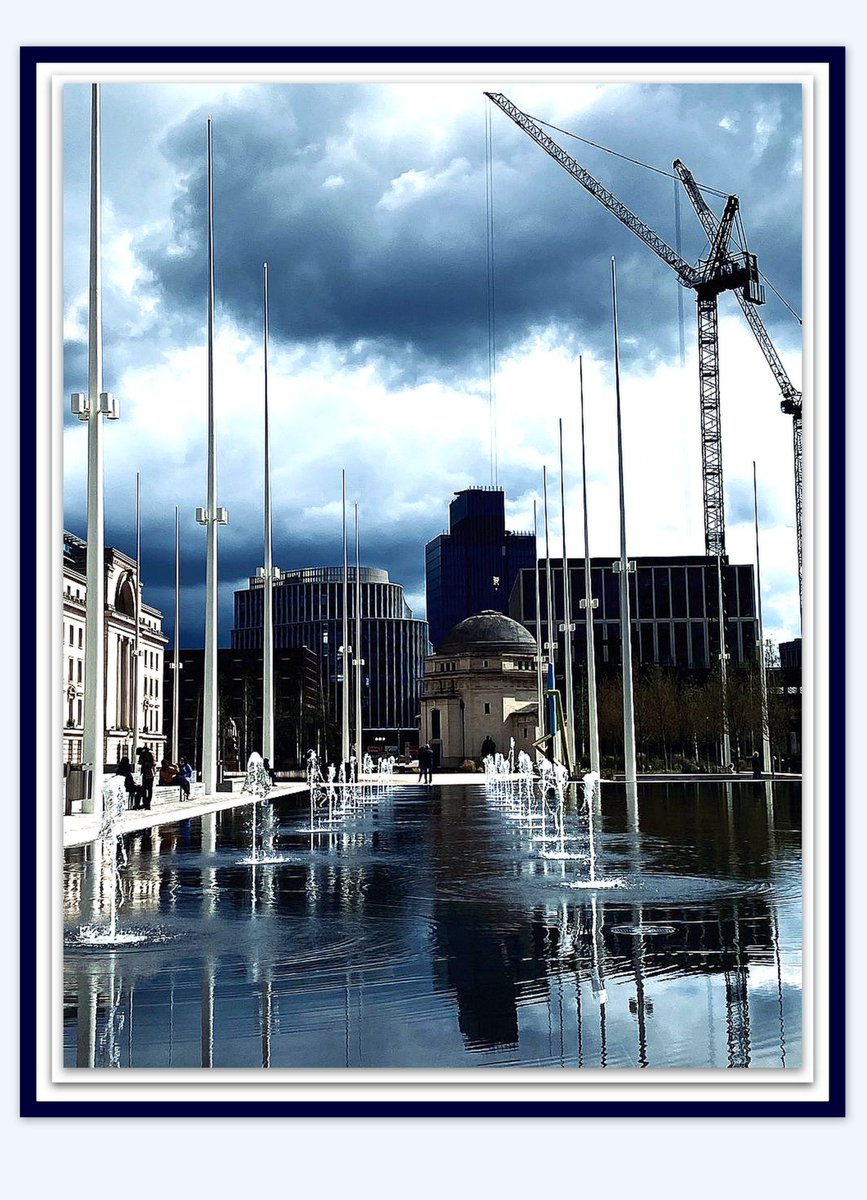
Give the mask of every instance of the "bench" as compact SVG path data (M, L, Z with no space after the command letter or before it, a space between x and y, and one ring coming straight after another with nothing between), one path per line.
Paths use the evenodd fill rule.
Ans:
M182 794L178 784L154 786L151 807L155 808L170 805L174 806L179 802ZM192 783L190 789L190 800L205 798L204 783Z

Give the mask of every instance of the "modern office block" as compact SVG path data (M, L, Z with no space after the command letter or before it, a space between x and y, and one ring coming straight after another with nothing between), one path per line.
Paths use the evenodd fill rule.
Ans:
M431 643L437 647L449 630L462 620L487 609L507 614L510 593L521 568L532 567L535 560L535 540L533 534L512 532L505 529L505 494L501 488L475 487L457 492L449 507L449 532L439 535L426 545L426 604Z

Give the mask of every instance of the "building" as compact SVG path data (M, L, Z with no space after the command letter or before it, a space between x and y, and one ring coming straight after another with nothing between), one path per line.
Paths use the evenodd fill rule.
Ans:
M310 649L275 649L274 659L274 768L282 770L302 767L309 749L321 750L320 744L323 704L318 660ZM263 672L263 651L222 648L218 650L217 680L218 694L218 760L228 772L243 769L251 752L262 750ZM204 684L204 649L180 651L178 751L199 770L202 739L202 707ZM174 730L173 695L173 662L167 658L164 677L166 728Z
M656 664L688 671L710 671L719 660L720 636L718 567L716 557L695 556L639 557L629 578L634 667ZM755 663L758 634L753 565L734 565L723 559L723 587L728 665L735 669ZM621 666L621 648L619 575L611 558L591 558L591 593L597 604L593 611L596 664L600 668ZM571 618L576 627L573 637L573 662L586 665L585 614L580 605L585 593L583 559L569 559ZM537 637L535 605L535 569L522 569L508 601L510 615ZM563 619L563 559L551 559L554 616L559 646L556 661L558 676L564 660L564 633L558 628ZM546 571L540 562L540 603L544 633L547 607Z
M400 585L389 580L388 571L362 566L359 577L361 605L362 740L364 751L401 754L418 747L419 684L428 647L428 623L414 617ZM274 648L306 648L314 652L319 666L325 700L324 727L329 731L326 749L330 760L339 749L330 732L340 726L342 696L340 650L343 634L343 567L316 567L282 573L273 586ZM257 576L250 579L248 588L235 592L235 619L232 635L232 649L262 649L264 581ZM349 644L355 645L355 567L348 568L349 613Z
M475 487L458 491L449 506L449 532L441 534L426 545L426 607L432 645L437 647L448 631L465 618L487 609L507 614L510 595L518 573L523 568L532 568L535 562L536 548L534 534L509 532L505 527L505 495L503 489Z
M430 742L437 767L456 768L466 759L480 759L482 742L491 737L498 752L508 754L511 736L515 738L516 753L523 749L532 755L532 744L536 737L537 707L536 642L521 624L500 613L489 610L462 620L444 637L437 651L426 659L421 702L421 739Z
M162 612L141 602L139 631L140 679L136 703L135 637L136 589L139 585L136 561L114 548L105 549L105 763L113 767L122 756L131 754L134 741L140 746L148 745L158 760L164 752L163 713L163 661L166 638L162 632ZM63 532L63 748L65 764L82 763L85 652L86 640L86 542L69 532ZM138 739L133 735L138 716Z

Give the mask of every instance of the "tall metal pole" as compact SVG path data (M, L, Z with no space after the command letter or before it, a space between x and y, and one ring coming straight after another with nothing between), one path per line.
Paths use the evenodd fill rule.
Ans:
M580 407L581 425L583 511L584 533L584 552L585 596L580 605L585 609L586 631L587 677L589 708L589 743L591 771L600 773L599 737L595 663L594 626L593 609L598 606L598 601L592 598L592 581L589 551L589 531L584 414L583 359L579 356Z
M718 601L720 634L720 677L722 712L722 743L723 761L722 766L727 770L731 761L731 751L728 709L727 664L728 655L726 649L726 625L724 607L724 598L722 578L722 556L717 554Z
M619 561L620 583L620 611L623 693L625 777L627 784L635 784L637 775L635 743L629 591L629 563L627 557L622 435L619 335L615 260L612 256L611 264L617 424L621 555Z
M274 694L273 671L273 591L271 488L271 470L268 381L269 318L268 263L263 264L263 348L264 370L264 576L263 617L263 701L262 754L274 769Z
M546 726L544 704L543 661L543 644L542 623L540 599L540 571L539 564L537 522L537 503L534 498L533 505L533 527L535 571L535 623L537 647L536 661L537 669L537 704L538 708L537 727L537 738L544 736Z
M218 525L226 523L226 512L217 506L217 480L214 393L214 332L215 310L214 257L214 214L212 121L209 116L207 124L208 228L208 437L207 508L197 512L197 520L206 527L207 537L206 595L203 708L202 777L206 794L214 794L217 785L218 721L217 638L218 604L217 537Z
M135 551L136 573L135 604L135 623L133 677L133 719L131 765L135 768L139 738L140 709L142 704L141 690L142 680L140 639L141 613L141 578L140 479L140 472L136 471L135 503Z
M771 753L768 708L767 680L763 631L759 538L759 530L756 473L756 464L753 460L754 506L755 540L756 544L756 581L758 628L758 645L761 697L761 709L763 760L764 769L772 773L773 768Z
M555 667L556 641L554 627L554 607L551 562L550 557L547 487L547 467L543 465L543 496L546 569L547 635L546 648L548 652L547 676L548 693L552 692L556 686ZM559 744L554 697L549 695L548 710L548 727L552 737L550 749L552 760L559 758Z
M341 762L347 764L349 757L350 736L349 731L350 726L349 713L351 691L348 676L349 647L348 594L348 563L346 509L346 474L343 468L342 473L342 533L343 557L342 627L341 661L342 665L342 717Z
M355 749L357 778L360 779L362 760L362 685L361 670L364 664L361 654L361 593L360 570L359 513L357 501L354 506L355 520L355 655L354 659L355 677Z
M85 687L83 721L83 760L92 764L91 788L82 805L84 812L102 815L102 789L105 759L105 624L104 517L102 423L101 403L103 364L102 335L101 238L100 85L93 84L91 98L90 252L89 271L88 350L88 411L86 601Z
M561 627L564 632L566 708L566 718L567 728L565 732L569 750L567 757L570 763L574 764L576 760L575 722L574 705L572 663L573 632L575 627L571 619L571 596L570 575L566 542L565 474L564 469L563 436L563 423L561 417L559 425L560 485L563 587L564 620Z
M180 724L179 701L180 690L179 685L180 663L179 653L180 637L180 564L179 509L176 505L175 510L175 599L174 622L173 677L173 695L172 710L173 714L172 763L177 765L179 758L179 728Z

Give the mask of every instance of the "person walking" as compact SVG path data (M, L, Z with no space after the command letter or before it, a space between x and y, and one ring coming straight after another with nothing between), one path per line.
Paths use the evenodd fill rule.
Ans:
M431 747L428 742L419 752L419 781L428 784L432 784L433 752Z

